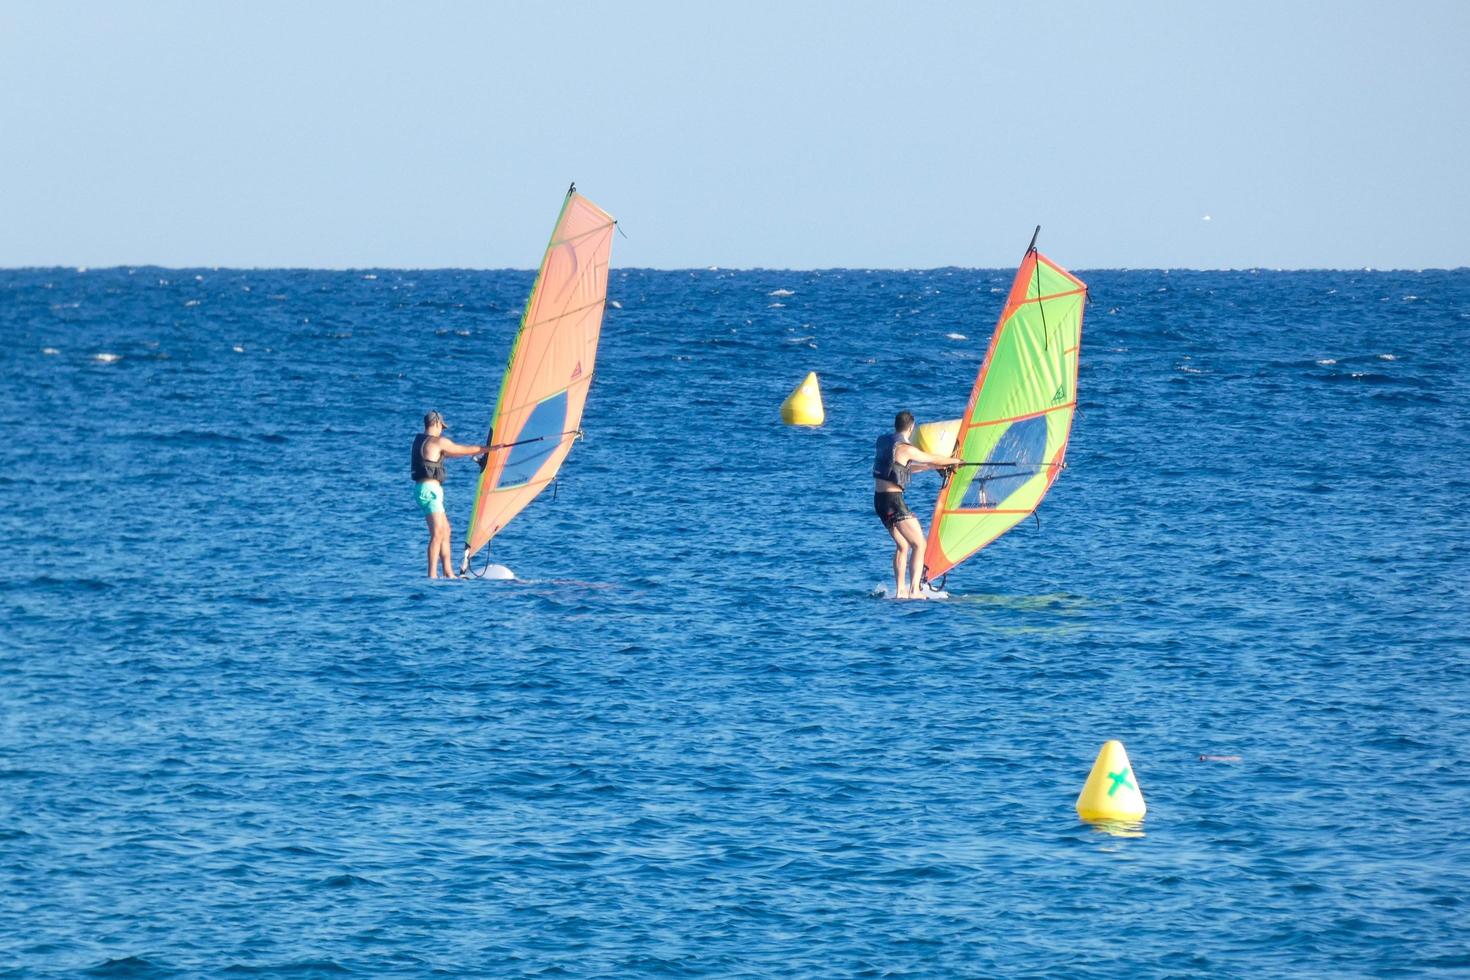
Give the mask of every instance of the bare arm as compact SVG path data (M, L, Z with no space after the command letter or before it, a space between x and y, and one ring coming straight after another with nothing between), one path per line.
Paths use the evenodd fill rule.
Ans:
M949 466L955 466L961 464L964 460L953 456L947 456L926 452L910 445L904 444L895 448L894 456L899 464L909 466L912 470L921 471Z
M486 451L486 447L479 445L460 445L442 437L438 440L438 444L442 458L461 457L477 455Z

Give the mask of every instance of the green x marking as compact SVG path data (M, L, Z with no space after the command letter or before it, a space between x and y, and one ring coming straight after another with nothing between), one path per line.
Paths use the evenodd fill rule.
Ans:
M1134 785L1128 781L1130 770L1126 768L1118 772L1109 772L1108 776L1113 782L1108 792L1109 798L1113 797L1117 790L1121 787L1126 787L1130 789L1137 789Z

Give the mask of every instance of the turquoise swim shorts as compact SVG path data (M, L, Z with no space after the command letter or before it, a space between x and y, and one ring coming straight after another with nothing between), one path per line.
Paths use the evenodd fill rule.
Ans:
M439 484L433 481L415 483L415 498L422 512L426 516L444 512L443 497L443 491Z

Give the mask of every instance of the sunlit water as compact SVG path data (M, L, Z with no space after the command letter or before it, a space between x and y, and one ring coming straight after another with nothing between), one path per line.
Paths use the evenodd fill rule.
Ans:
M887 538L871 512L871 443L900 407L934 420L962 410L1011 271L616 271L585 431L558 484L498 538L490 554L524 581L427 584L406 451L424 410L438 407L465 441L481 440L530 278L528 272L0 271L3 444L0 448L0 967L18 975L309 974L1172 975L1355 974L1470 969L1470 587L1470 393L1462 358L1470 326L1470 273L1090 273L1078 418L1064 472L1040 514L948 577L949 602L897 603L872 596L888 574ZM1150 807L1140 837L1110 836L1079 823L1071 807L1101 742L1123 739ZM776 405L809 369L820 373L829 421L820 431L782 428ZM474 468L451 463L449 514L463 531ZM910 495L925 518L938 484L929 476Z

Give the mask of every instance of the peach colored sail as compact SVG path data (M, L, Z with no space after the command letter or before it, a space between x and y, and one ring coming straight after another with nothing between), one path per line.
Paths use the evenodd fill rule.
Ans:
M464 562L481 549L552 481L577 437L594 368L606 298L608 268L615 220L572 187L566 198L526 306L501 387L489 438L490 452L485 456L465 545Z

